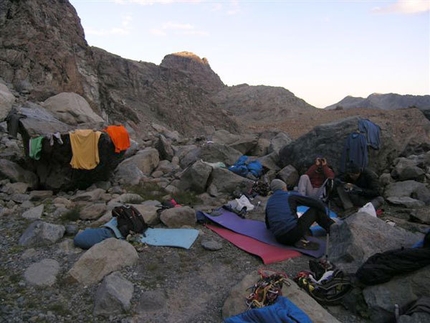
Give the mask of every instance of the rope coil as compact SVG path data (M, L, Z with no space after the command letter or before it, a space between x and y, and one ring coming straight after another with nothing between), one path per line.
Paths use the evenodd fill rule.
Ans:
M248 309L253 308L260 308L265 306L272 305L277 300L278 296L282 296L282 290L283 284L290 285L290 284L287 280L288 276L284 273L269 271L273 273L269 274L267 270L259 270L260 279L251 287L252 291L246 299L246 304Z

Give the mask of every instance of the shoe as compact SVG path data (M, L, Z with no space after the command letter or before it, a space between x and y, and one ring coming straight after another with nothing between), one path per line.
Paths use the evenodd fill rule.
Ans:
M310 240L302 239L293 244L295 245L293 246L298 249L311 250L318 250L320 246L318 243L309 241Z

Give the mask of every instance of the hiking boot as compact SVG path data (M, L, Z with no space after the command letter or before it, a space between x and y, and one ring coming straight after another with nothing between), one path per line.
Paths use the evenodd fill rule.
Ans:
M320 246L319 245L318 243L310 241L305 239L300 239L302 240L297 241L294 245L295 248L307 250L318 250Z

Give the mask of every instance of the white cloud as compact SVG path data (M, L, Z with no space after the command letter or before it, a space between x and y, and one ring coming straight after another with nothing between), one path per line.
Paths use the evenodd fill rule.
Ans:
M371 10L376 13L386 14L389 13L412 14L422 13L430 11L430 0L398 0L397 2L391 5L383 7L377 7Z
M143 5L163 4L182 3L199 3L203 1L201 0L114 0L115 3L124 4L134 4L132 3Z
M85 29L85 33L88 35L104 36L115 35L129 35L131 31L131 27L132 17L130 16L124 16L121 23L121 27L113 27L109 29L98 29L91 27Z
M165 5L170 4L178 3L189 4L208 3L212 5L212 11L220 11L226 8L226 15L235 15L240 13L240 0L219 0L215 1L211 0L110 0L116 3L124 5L129 4L136 4L146 6L146 5L163 4Z
M235 15L239 13L240 11L239 1L237 0L232 0L230 4L230 8L227 12L228 15Z
M194 26L190 24L183 24L172 22L168 22L163 24L160 28L154 29L151 30L151 33L155 35L165 36L170 32L175 34L188 35L198 35L203 36L207 35L207 33L203 31L196 30Z

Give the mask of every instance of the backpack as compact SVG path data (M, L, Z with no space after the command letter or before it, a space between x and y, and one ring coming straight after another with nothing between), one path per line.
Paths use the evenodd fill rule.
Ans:
M141 214L136 208L131 205L123 205L121 206L117 206L112 209L112 216L117 218L117 225L118 229L124 237L127 237L131 232L136 233L144 234L144 232L148 229L149 225L145 221Z
M263 167L261 163L257 160L253 160L255 161L252 161L247 164L247 168L250 173L257 178L259 178L261 175L263 171Z
M342 298L348 294L353 288L353 285L351 281L348 277L345 277L343 272L332 265L328 266L320 261L310 260L309 263L310 269L315 271L301 271L294 279L294 281L321 305L337 305L341 303Z
M270 192L270 187L268 183L263 181L255 181L252 187L252 192L254 192L256 194L263 196L268 196Z

